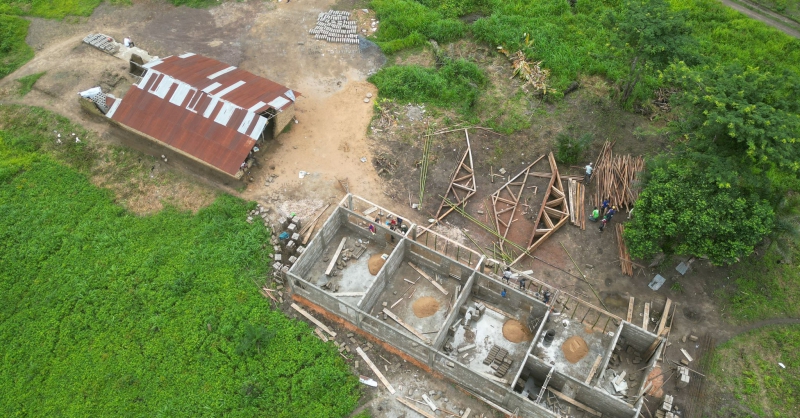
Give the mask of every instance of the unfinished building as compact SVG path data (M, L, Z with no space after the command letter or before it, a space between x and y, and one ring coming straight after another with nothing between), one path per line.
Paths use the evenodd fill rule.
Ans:
M647 376L653 370L663 347L661 338L606 311L519 271L510 284L501 279L501 264L419 225L411 225L404 234L386 227L386 216L396 220L398 215L353 195L347 195L291 265L275 264L275 273L286 281L294 300L379 344L429 372L443 376L507 414L528 417L586 416L637 417L642 406ZM518 286L517 278L525 278L525 286Z
M111 122L136 136L142 151L152 154L169 154L175 158L180 158L226 179L239 180L254 162L255 155L264 140L276 137L294 118L294 103L299 93L252 73L207 57L191 53L157 59L141 65L142 75L122 98L110 97L101 93L85 98L96 103L98 108Z

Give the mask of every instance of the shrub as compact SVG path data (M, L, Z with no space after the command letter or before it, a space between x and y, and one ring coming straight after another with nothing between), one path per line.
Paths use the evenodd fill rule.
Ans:
M573 165L579 162L583 153L592 142L592 137L590 133L586 133L577 139L565 133L561 133L556 137L557 144L556 159L563 164Z

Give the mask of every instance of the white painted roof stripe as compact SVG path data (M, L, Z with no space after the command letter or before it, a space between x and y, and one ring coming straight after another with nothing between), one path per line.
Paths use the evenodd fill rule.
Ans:
M258 102L258 103L252 106L248 109L249 111L254 112L260 109L265 106L266 106L266 103L261 101Z
M267 118L266 118L259 116L259 118L256 124L251 132L249 136L253 139L258 140L258 139L264 128L267 123Z
M292 90L288 90L285 94L288 98L292 100L293 102L296 101L296 98Z
M158 87L154 93L158 98L164 99L174 82L173 78L165 75L161 80Z
M289 103L289 100L281 96L278 96L270 102L269 103L270 106L277 110L281 108L286 104Z
M155 66L160 64L163 63L163 60L159 59L157 60L151 61L141 66L144 68L146 68L148 69Z
M144 89L150 78L155 74L159 74L159 73L153 70L149 70L141 80L137 86L140 89Z
M195 53L189 52L179 55L179 59L180 58L184 59L195 55Z
M215 118L215 122L220 124L226 126L230 119L233 113L238 107L231 103L227 102L223 102L223 105L220 111Z
M189 85L184 83L178 82L178 86L175 91L172 95L169 101L171 103L178 106L181 106L183 102L187 95L192 89Z
M108 118L112 118L112 117L122 101L121 99L117 99L112 105L108 112L107 111L106 115Z
M220 98L226 94L241 86L245 84L245 82L240 80L232 85L222 90L215 94L214 95L215 97Z
M218 77L236 69L238 67L232 66L229 67L212 74L207 77L209 79L214 79Z
M209 118L212 113L213 113L214 109L219 101L216 97L212 97L211 101L206 109L203 114L203 117L208 118Z
M250 125L256 114L250 111L248 111L245 116L237 130L238 132L242 134L246 134L247 133L247 129Z
M203 92L211 94L210 93L220 87L221 85L220 83L214 82L214 83L210 85L203 89L202 90Z
M186 109L194 113L198 113L195 109L196 107L199 103L203 96L203 93L195 89L193 89L193 94L192 96L187 103Z

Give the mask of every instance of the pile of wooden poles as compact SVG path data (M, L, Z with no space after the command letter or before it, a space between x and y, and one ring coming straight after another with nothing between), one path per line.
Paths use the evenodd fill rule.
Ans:
M602 199L606 197L610 198L611 204L616 206L620 209L625 208L630 210L638 197L639 191L639 174L644 168L644 160L641 156L635 157L629 155L619 156L614 156L612 150L614 143L606 141L595 165L594 175L597 187L597 193L594 197L595 206L600 207Z
M633 265L626 244L625 244L623 235L624 233L624 225L618 223L616 226L616 234L619 252L619 256L621 265L621 269L624 274L633 277Z
M585 210L584 206L585 196L585 187L581 182L571 178L568 182L569 210L570 210L570 221L573 225L578 226L581 230L585 230Z

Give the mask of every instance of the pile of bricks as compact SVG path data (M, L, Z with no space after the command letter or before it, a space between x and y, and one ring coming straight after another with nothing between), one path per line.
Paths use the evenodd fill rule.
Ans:
M483 362L483 364L488 365L494 370L494 376L499 377L504 377L510 368L512 363L511 359L507 357L508 351L500 347L493 345L487 357Z
M656 411L655 418L675 418L680 417L672 412L674 399L672 395L664 395L664 402L659 410Z
M113 55L119 48L119 44L115 42L113 38L109 36L102 34L90 34L83 39L83 42L96 48L102 51Z
M299 230L301 226L300 217L296 216L292 218L281 217L278 221L278 230L286 233L289 237L283 240L279 239L280 233L274 234L271 239L271 243L273 246L273 269L275 277L282 280L286 273L288 273L289 269L296 261L299 256L306 250L300 243L300 238Z
M332 10L319 14L316 26L309 31L310 34L314 35L315 39L331 42L353 44L358 44L357 25L357 21L349 20L350 12Z

